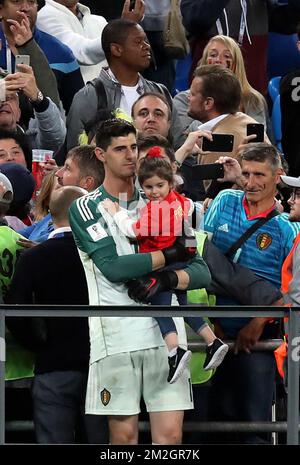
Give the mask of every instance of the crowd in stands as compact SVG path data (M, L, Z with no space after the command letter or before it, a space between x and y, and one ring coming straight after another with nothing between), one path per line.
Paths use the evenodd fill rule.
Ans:
M282 321L265 318L210 318L152 317L150 305L179 305L184 317L184 306L190 303L198 305L299 305L300 177L299 133L300 69L282 77L278 90L281 108L283 153L276 147L270 115L272 110L267 90L267 57L268 33L298 34L297 48L300 52L300 0L279 1L269 0L182 0L174 13L181 20L191 47L190 87L175 94L176 61L165 46L169 13L176 3L169 0L117 0L109 2L66 0L0 0L0 297L3 303L46 305L99 305L146 306L146 317L7 317L6 322L7 353L6 388L30 386L36 441L41 444L86 443L138 444L142 398L149 416L152 444L181 444L184 425L184 413L195 408L190 374L209 372L210 381L205 419L198 411L196 420L254 422L270 422L277 378L274 352L253 350L257 342L282 337ZM252 432L206 436L204 442L232 444L270 444L270 434ZM200 359L189 351L186 322L207 345ZM15 398L8 397L6 408L8 413ZM229 350L228 341L233 341L233 350ZM197 361L190 370L190 359Z

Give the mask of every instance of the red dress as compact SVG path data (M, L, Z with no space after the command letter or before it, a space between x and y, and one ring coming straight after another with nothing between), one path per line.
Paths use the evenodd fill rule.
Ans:
M179 194L175 191L171 191L163 201L150 201L141 211L140 219L133 225L133 229L136 234L136 237L139 244L139 253L145 253L160 250L173 245L177 237L182 235L183 227L183 220L187 219L191 208L191 201L187 198Z

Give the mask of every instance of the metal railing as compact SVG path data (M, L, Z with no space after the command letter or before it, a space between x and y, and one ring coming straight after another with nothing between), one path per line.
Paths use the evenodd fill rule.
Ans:
M288 367L287 432L287 444L294 445L299 443L298 436L299 410L299 379L300 313L300 308L270 307L234 307L230 306L206 307L199 305L185 306L184 310L177 307L154 307L135 307L109 306L102 307L92 306L58 306L10 305L0 305L0 445L5 443L5 355L4 351L5 329L5 317L10 316L44 317L59 316L77 317L98 316L106 317L127 316L141 317L150 316L156 317L161 316L200 316L219 317L266 317L281 318L285 316L289 316L289 334ZM269 429L266 425L261 425L261 429ZM247 423L243 423L243 428L247 429ZM231 428L235 429L237 425L233 424ZM250 430L252 424L248 424Z

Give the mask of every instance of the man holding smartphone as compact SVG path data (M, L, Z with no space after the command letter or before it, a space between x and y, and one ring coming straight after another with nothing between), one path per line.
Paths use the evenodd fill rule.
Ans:
M196 71L190 90L188 113L189 116L202 122L198 129L206 129L217 135L218 141L208 145L204 145L203 149L209 148L209 153L202 153L200 160L200 164L214 163L221 156L226 154L236 158L238 147L246 137L247 133L247 125L257 123L254 119L239 111L241 96L241 88L238 79L229 69L223 68L218 65L207 65L199 67ZM231 141L233 136L233 144Z
M66 133L66 127L59 110L52 100L42 94L37 85L34 73L31 67L25 64L19 64L17 72L13 74L9 74L4 78L5 86L5 100L0 103L0 129L3 129L19 133L24 133L23 129L19 124L21 117L21 112L18 92L22 92L29 100L32 106L34 113L34 117L29 122L29 127L25 132L29 139L32 148L39 148L56 151L61 147L64 141ZM31 170L31 165L27 167Z
M2 18L0 29L0 38L2 45L0 52L0 66L5 69L10 73L14 70L15 55L24 53L24 47L30 51L31 64L39 74L43 73L44 65L35 67L34 59L36 58L35 52L33 46L38 44L43 53L43 56L50 66L56 78L59 95L66 113L67 113L73 99L74 94L84 85L79 66L71 50L54 37L41 31L36 27L37 13L37 0L31 0L15 1L7 0L0 0L0 14ZM15 33L28 28L29 30L28 38L24 40L19 38ZM42 89L43 80L39 84Z
M223 68L218 65L207 65L197 68L191 86L189 100L188 115L193 118L202 122L199 128L211 131L214 139L214 134L218 140L209 141L205 140L201 153L197 162L202 165L214 163L220 156L227 155L236 158L238 154L238 147L246 137L247 125L257 123L254 119L247 115L239 111L241 99L241 87L237 78L229 69ZM206 181L204 185L207 192L211 183ZM269 140L265 134L265 141L269 143Z
M262 218L266 219L234 253L231 260L248 268L280 289L281 285L281 268L284 261L293 245L293 241L300 230L300 224L288 222L286 214L277 214L274 198L283 172L280 157L275 147L264 143L252 143L241 153L241 183L244 191L226 190L219 193L210 206L205 216L204 229L211 234L213 243L225 254L251 226ZM217 318L218 336L233 339L235 343L234 353L228 355L213 377L209 410L209 419L215 421L225 421L230 419L237 421L270 421L275 379L275 360L272 352L252 352L253 347L259 339L266 339L278 336L276 322L270 324L267 318ZM265 434L248 433L244 435L226 438L225 441L253 444L261 444L270 442L270 438ZM217 305L237 305L233 300L217 297Z

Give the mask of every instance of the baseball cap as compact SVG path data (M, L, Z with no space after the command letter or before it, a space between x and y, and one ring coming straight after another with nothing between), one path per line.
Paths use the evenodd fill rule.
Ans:
M26 203L30 201L32 197L35 187L35 181L32 175L28 169L23 166L19 164L9 162L0 165L0 172L6 176L9 180L12 186L13 194L13 200L18 203Z
M12 185L8 178L2 173L0 173L0 203L4 203L7 204L11 203L11 202L13 198L13 190Z
M292 177L283 175L279 176L281 177L282 182L288 186L289 187L296 188L300 188L300 177Z

